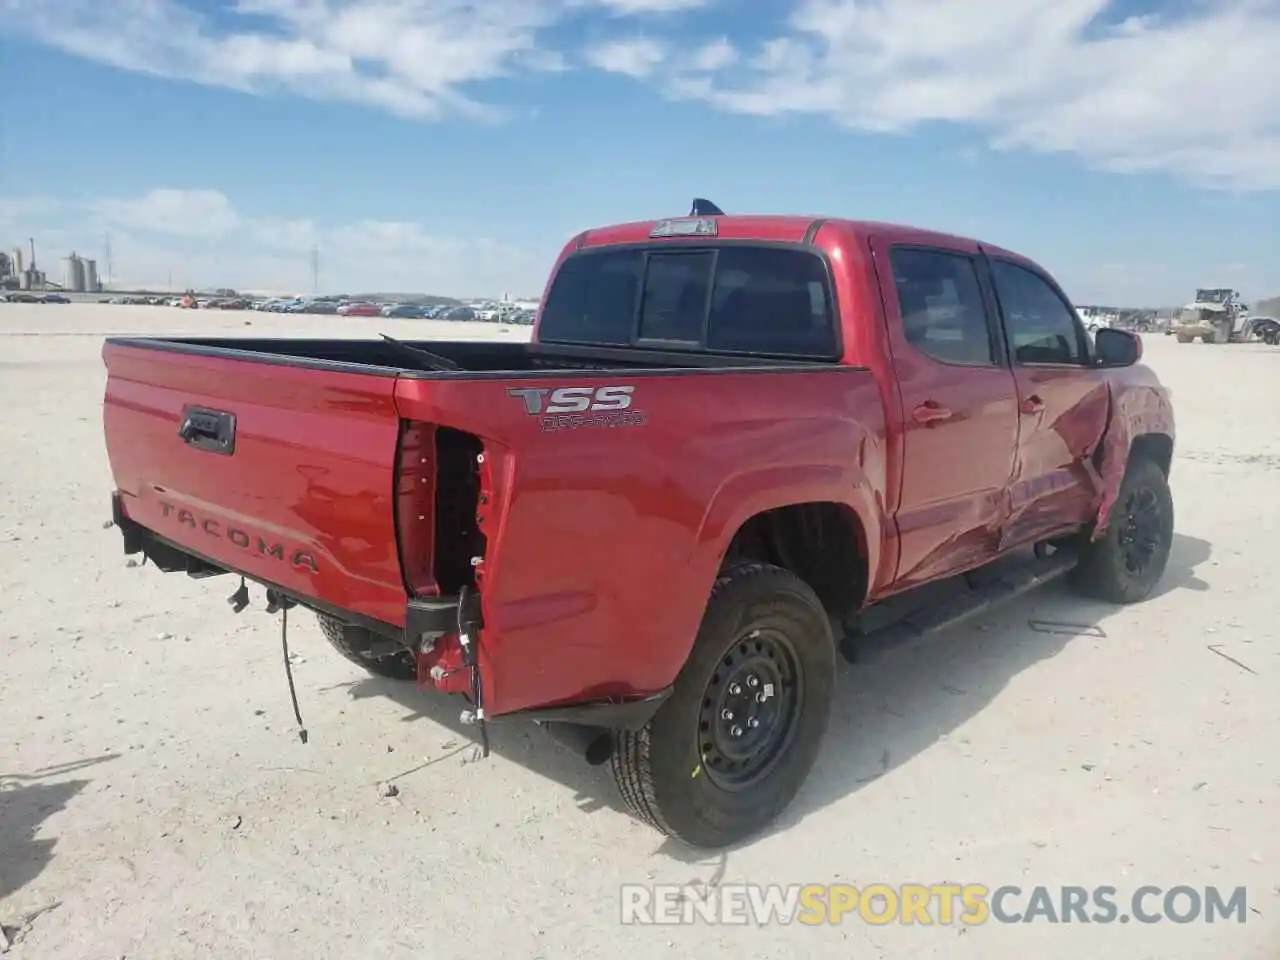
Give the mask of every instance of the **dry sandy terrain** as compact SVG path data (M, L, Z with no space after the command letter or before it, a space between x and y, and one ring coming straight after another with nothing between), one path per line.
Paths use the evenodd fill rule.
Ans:
M300 960L371 958L768 957L1239 960L1280 957L1280 656L1273 546L1280 534L1280 348L1203 345L1148 337L1148 360L1172 388L1181 431L1173 478L1178 534L1164 588L1150 602L1123 610L1083 603L1055 585L969 625L864 667L841 667L836 717L817 770L778 830L721 857L698 858L668 844L621 812L607 772L587 768L536 730L497 726L491 759L473 763L470 734L456 722L459 703L367 678L328 648L310 615L294 617L295 676L311 743L297 741L280 661L278 620L256 607L235 618L224 601L234 583L192 580L126 564L117 530L104 528L112 483L102 444L100 339L107 332L278 334L376 329L411 336L429 323L184 313L163 308L0 305L0 644L0 916L18 958ZM970 882L990 885L1115 885L1123 898L1142 885L1248 886L1246 924L875 927L856 920L821 928L620 927L620 883L720 879L724 882ZM1032 619L1077 625L1058 634L1033 630ZM390 780L399 795L384 799L378 785Z

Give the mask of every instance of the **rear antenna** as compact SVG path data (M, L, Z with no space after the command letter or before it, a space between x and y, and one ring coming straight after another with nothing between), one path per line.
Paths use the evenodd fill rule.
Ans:
M716 205L708 200L701 198L695 198L692 203L692 207L689 216L693 217L702 216L722 216L726 214Z

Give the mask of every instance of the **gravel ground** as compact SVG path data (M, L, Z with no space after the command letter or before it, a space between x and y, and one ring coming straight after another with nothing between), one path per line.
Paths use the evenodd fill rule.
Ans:
M637 957L1086 958L1097 960L1280 958L1280 663L1269 547L1277 531L1280 434L1275 417L1280 349L1255 345L1207 346L1148 336L1147 359L1174 392L1180 444L1172 476L1179 528L1165 585L1151 601L1123 610L1081 602L1056 585L871 666L841 668L836 716L817 770L778 830L719 857L696 856L665 842L622 812L606 772L587 767L534 729L496 726L493 757L476 763L470 733L457 725L458 702L367 677L327 648L311 616L294 618L295 675L311 742L298 742L280 664L279 623L258 605L235 618L224 601L233 584L189 580L126 564L116 530L104 529L112 484L101 438L102 335L153 332L275 336L377 329L397 335L526 336L524 328L183 312L162 307L0 305L0 440L6 453L0 479L0 630L5 668L0 687L0 918L13 957L70 960L261 958ZM620 926L620 885L628 883L948 883L1115 886L1122 904L1141 885L1248 888L1246 923L875 925L858 921L811 927ZM1073 624L1047 633L1031 620Z

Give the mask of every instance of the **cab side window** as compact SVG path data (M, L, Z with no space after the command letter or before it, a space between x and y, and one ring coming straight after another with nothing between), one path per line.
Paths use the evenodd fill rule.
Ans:
M1015 364L1056 364L1081 366L1087 361L1088 351L1083 330L1073 311L1043 279L1031 271L1006 261L993 260L991 265L995 290L1001 305L1009 348Z
M985 303L975 263L970 256L946 251L899 247L891 250L890 259L905 337L914 348L932 359L947 364L992 365L996 363Z

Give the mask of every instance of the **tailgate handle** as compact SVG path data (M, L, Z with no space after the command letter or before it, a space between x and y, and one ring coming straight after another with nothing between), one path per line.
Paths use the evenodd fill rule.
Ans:
M178 432L179 437L188 445L200 450L225 455L234 454L235 444L236 421L235 414L194 406L184 408Z

